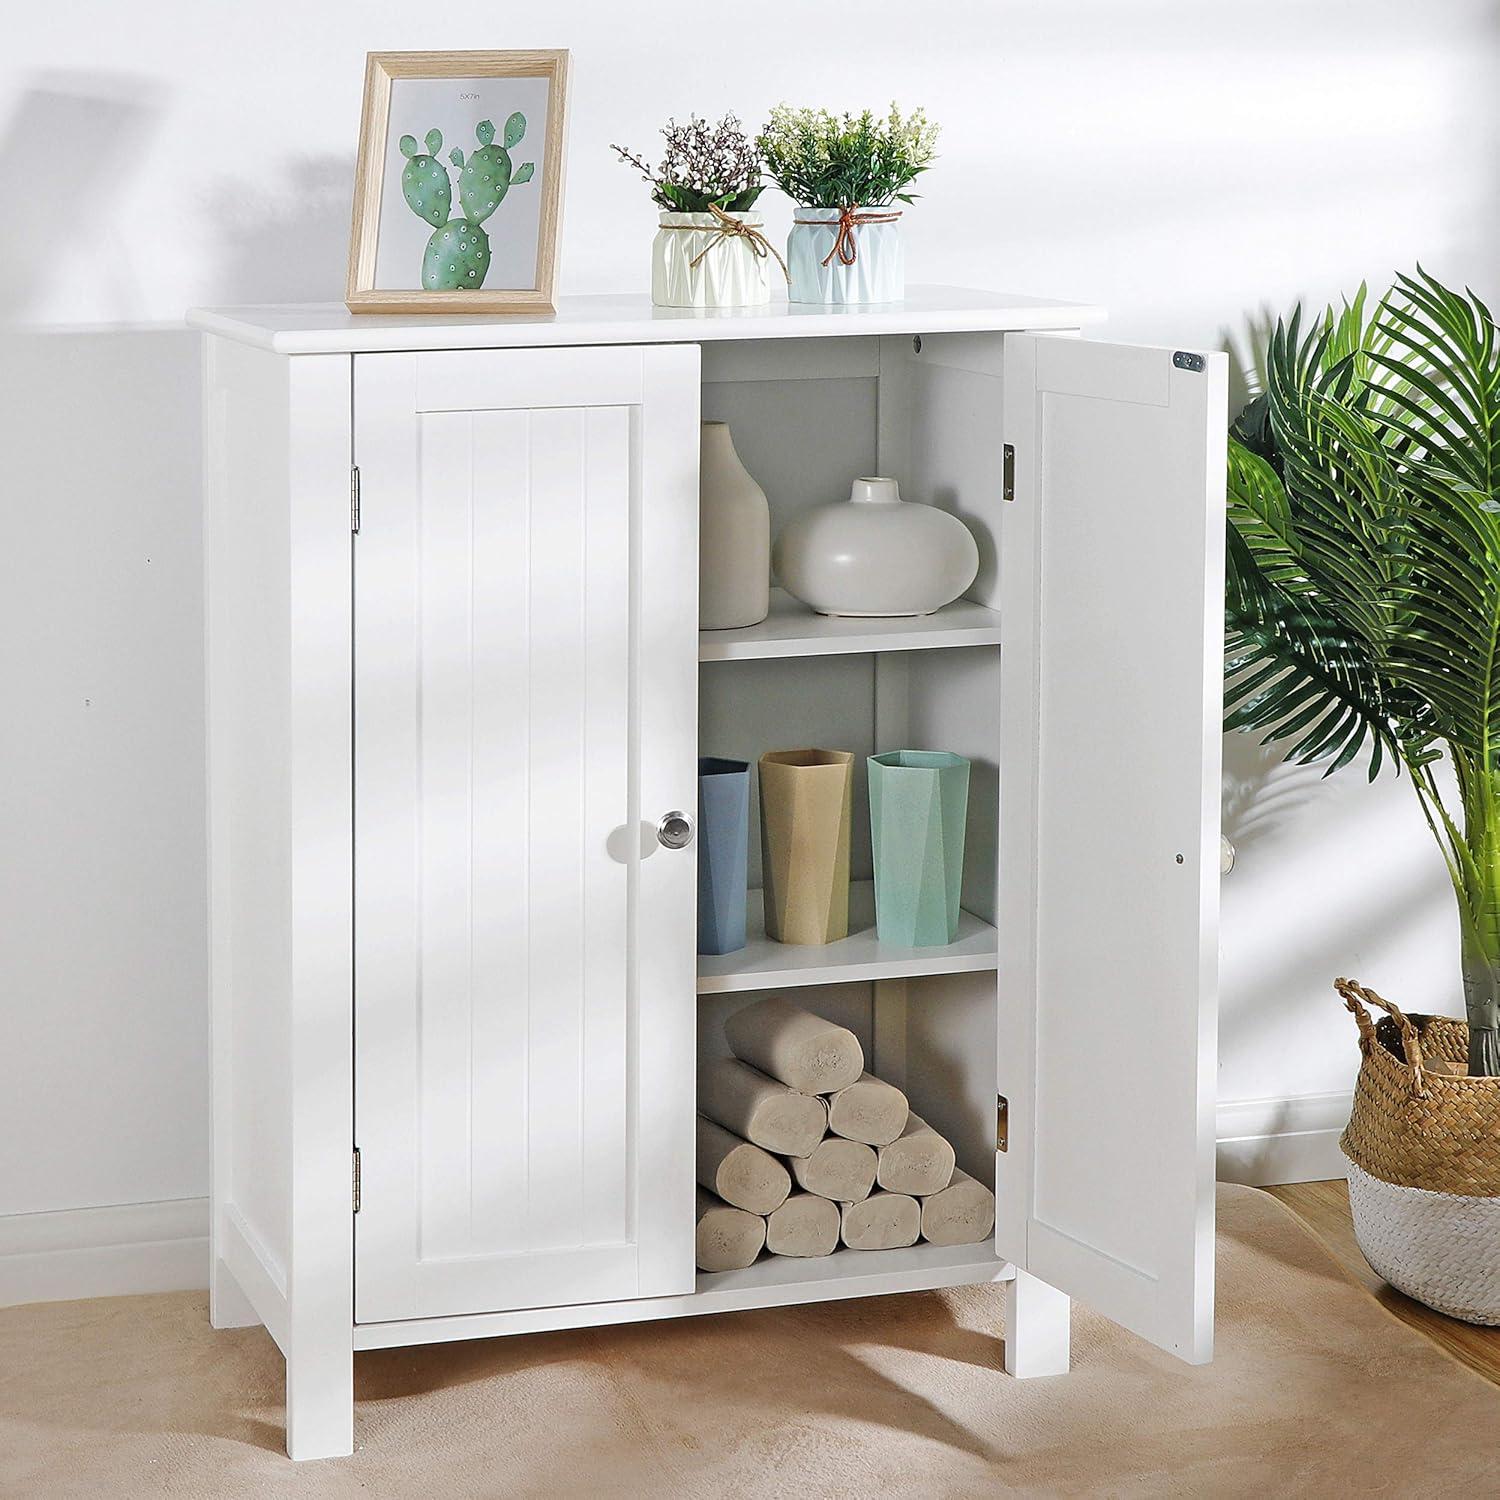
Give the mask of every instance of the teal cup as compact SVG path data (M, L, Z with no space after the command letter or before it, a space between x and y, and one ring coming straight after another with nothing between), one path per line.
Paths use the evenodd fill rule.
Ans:
M959 755L941 751L897 750L868 757L869 798L878 939L904 948L942 945L955 941L959 924L970 762Z

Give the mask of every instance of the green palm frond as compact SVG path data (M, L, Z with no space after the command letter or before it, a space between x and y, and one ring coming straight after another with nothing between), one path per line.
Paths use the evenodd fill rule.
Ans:
M1268 742L1292 741L1287 757L1304 763L1330 758L1330 771L1346 765L1371 745L1369 775L1378 775L1385 753L1396 751L1389 722L1380 705L1379 679L1361 640L1323 608L1304 569L1284 487L1270 465L1231 438L1229 461L1229 524L1226 540L1226 728L1260 732Z
M1472 1028L1485 1071L1500 1071L1500 333L1486 304L1471 292L1457 293L1418 267L1369 310L1365 291L1304 329L1300 309L1269 334L1262 404L1237 420L1229 456L1226 725L1289 743L1288 756L1345 766L1369 746L1372 778L1386 757L1406 766L1428 822L1441 846L1459 899ZM1446 759L1458 787L1459 808L1449 809L1431 764Z
M1386 403L1370 412L1370 425L1399 457L1400 480L1411 499L1403 631L1392 643L1389 673L1430 704L1433 730L1459 754L1489 772L1500 768L1500 340L1487 307L1476 296L1459 297L1420 269L1415 277L1402 276L1379 310L1378 324L1389 341L1389 350L1373 355Z

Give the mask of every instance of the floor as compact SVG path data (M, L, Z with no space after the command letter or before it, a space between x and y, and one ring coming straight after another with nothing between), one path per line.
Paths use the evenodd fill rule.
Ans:
M1321 1241L1351 1278L1371 1292L1380 1304L1462 1362L1500 1386L1500 1328L1486 1328L1461 1322L1429 1309L1392 1288L1371 1270L1363 1258L1354 1237L1346 1183L1340 1180L1270 1187L1265 1190L1291 1209Z
M1219 1194L1215 1360L1190 1368L1079 1305L1072 1311L1073 1371L1065 1379L1014 1381L1002 1371L1003 1292L981 1287L357 1354L354 1456L298 1466L283 1457L283 1360L263 1328L212 1331L201 1292L0 1308L0 1495L7 1500L427 1500L637 1500L869 1500L1001 1499L1264 1500L1269 1496L1468 1500L1495 1493L1500 1464L1500 1390L1389 1314L1352 1279L1295 1213L1263 1191L1224 1185Z

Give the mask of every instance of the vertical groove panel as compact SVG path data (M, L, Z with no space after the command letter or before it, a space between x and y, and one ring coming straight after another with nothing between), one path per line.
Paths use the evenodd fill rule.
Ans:
M584 435L584 413L576 409L546 409L531 413L531 611L526 645L530 672L531 783L529 989L531 1022L528 1179L530 1187L529 1245L534 1248L582 1243L587 1232L581 1218L582 1144L579 1115L578 1060L583 1040L579 1017L585 935L580 929L584 840L583 799L585 760L580 723L584 647L581 606L586 583L576 563L585 519L585 501L577 459Z
M471 973L469 966L472 892L469 867L472 734L470 546L472 504L470 414L446 413L425 416L421 422L419 620L420 682L419 715L420 1021L422 1118L420 1124L421 1255L460 1254L469 1241L469 1152L457 1148L469 1138Z
M474 457L476 504L473 569L475 634L474 821L475 1066L472 1104L473 1248L493 1251L522 1249L526 1242L526 1106L529 1035L523 960L527 950L529 754L530 711L526 643L530 567L528 418L522 411L477 412Z
M583 460L588 519L583 542L585 673L583 686L585 762L584 926L583 1049L580 1061L581 1125L584 1144L583 1212L593 1238L620 1241L628 1238L628 1074L634 1069L628 1050L626 957L629 952L627 866L616 828L624 832L632 770L629 737L629 570L631 463L629 409L602 406L588 410Z

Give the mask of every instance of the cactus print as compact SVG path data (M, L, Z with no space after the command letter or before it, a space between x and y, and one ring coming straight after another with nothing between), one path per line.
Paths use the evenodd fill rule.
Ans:
M516 111L505 122L502 145L495 144L495 125L489 120L480 121L475 130L479 145L467 156L456 146L447 157L457 172L462 217L451 217L453 186L447 167L437 160L444 139L434 128L425 134L425 153L412 135L403 135L397 144L406 162L402 176L403 197L414 213L435 227L426 245L421 270L421 287L428 291L476 290L482 287L491 261L490 239L482 225L498 209L510 189L532 181L534 162L513 166L510 152L524 137L527 123L524 115Z

